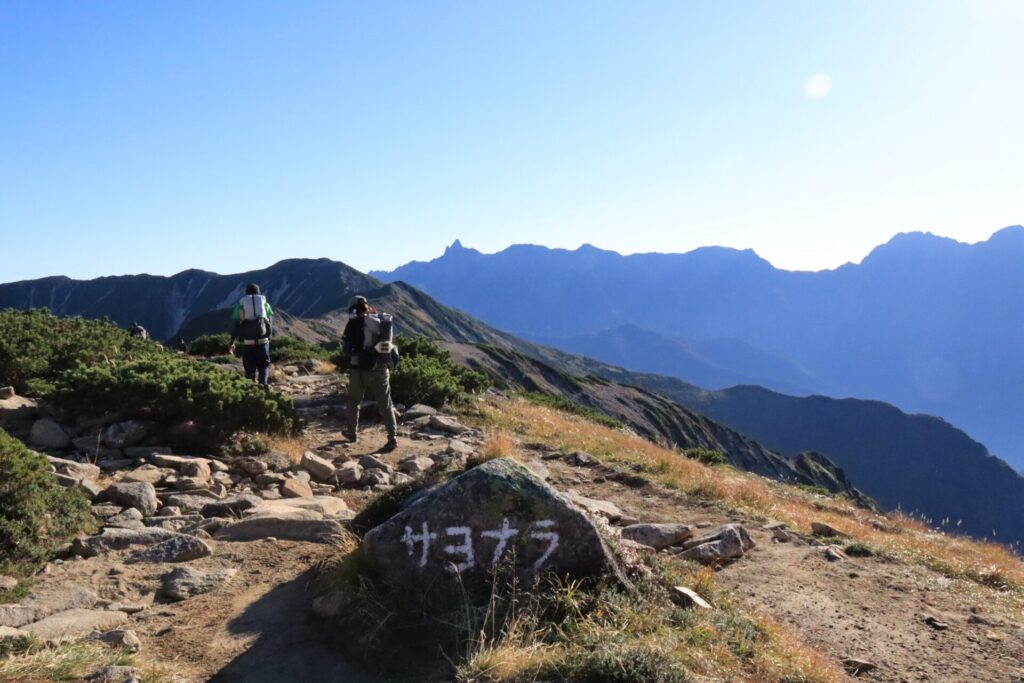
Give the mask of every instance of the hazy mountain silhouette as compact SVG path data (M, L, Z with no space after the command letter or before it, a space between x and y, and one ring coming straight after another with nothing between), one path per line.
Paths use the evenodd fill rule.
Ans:
M497 327L571 350L586 348L587 353L636 369L665 371L692 382L723 379L680 351L651 368L644 353L631 354L621 347L622 335L605 331L627 325L714 348L717 340L732 340L762 353L766 362L741 367L715 360L714 367L778 390L882 399L908 410L940 415L969 430L1018 467L1024 466L1024 333L1024 227L1004 228L982 243L965 244L926 233L899 234L860 262L821 272L794 272L777 269L751 251L707 247L684 254L641 254L624 256L587 245L573 251L518 245L489 256L455 242L438 260L410 263L390 273L374 273L383 279L398 278ZM779 361L800 371L800 377L778 373Z

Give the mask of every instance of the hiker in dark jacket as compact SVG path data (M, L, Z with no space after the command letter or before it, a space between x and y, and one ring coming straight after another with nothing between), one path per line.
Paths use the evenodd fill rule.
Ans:
M348 310L350 317L343 334L343 351L348 366L349 378L347 405L347 429L345 436L352 441L357 441L360 405L367 391L372 392L388 435L388 440L383 450L390 451L397 447L397 427L390 389L390 369L393 365L394 353L391 332L391 317L386 314L378 314L368 303L365 297L357 296Z
M137 321L132 323L128 330L131 337L143 339L148 339L149 335L147 329L141 325Z
M246 287L245 294L233 308L232 317L235 323L230 342L229 352L234 355L236 338L242 346L242 359L246 377L257 381L261 386L268 386L269 367L271 363L270 354L270 341L273 335L272 318L274 313L266 297L260 294L260 287L256 284L250 284Z

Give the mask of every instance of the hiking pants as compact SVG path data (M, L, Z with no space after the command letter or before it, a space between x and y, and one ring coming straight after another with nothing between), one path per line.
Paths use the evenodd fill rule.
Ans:
M245 375L249 379L253 379L265 386L268 384L268 377L269 367L271 363L269 343L264 344L248 345L242 345L242 358Z
M387 368L364 370L354 369L350 370L347 405L347 428L350 435L356 435L359 422L359 408L364 396L368 391L372 393L385 426L389 437L395 438L397 427L390 389L390 373Z

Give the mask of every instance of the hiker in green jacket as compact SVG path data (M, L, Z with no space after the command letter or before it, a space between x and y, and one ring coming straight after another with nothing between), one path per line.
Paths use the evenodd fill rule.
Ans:
M246 288L246 293L235 306L232 312L232 319L235 323L229 344L229 353L234 354L235 342L237 338L242 346L242 360L246 377L257 381L261 386L268 386L269 368L271 363L270 352L270 341L273 335L272 318L274 313L266 297L260 293L260 287L255 284L249 284Z
M375 311L368 303L365 297L357 296L348 310L350 318L343 333L343 348L349 372L349 382L347 406L347 429L345 436L353 442L357 440L360 405L366 392L371 391L388 434L388 440L383 450L390 451L397 447L397 427L390 389L390 370L398 353L392 344L391 316Z

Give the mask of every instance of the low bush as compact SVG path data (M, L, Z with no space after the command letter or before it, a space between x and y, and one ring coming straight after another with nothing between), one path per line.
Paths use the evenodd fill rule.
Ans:
M586 418L591 421L613 429L621 429L624 425L619 421L599 411L574 402L560 396L536 392L527 392L522 395L526 400L533 404L552 408Z
M712 466L719 465L729 465L728 460L725 455L718 451L695 448L685 449L680 450L681 455L690 459L696 460L706 465Z
M395 341L401 352L401 361L391 377L391 387L392 397L395 402L410 405L420 403L440 408L447 403L460 400L469 395L478 393L491 386L490 378L485 374L468 369L455 362L450 353L435 341L420 337L398 337ZM340 367L344 367L344 361L339 352L334 361Z
M53 394L55 403L73 414L87 417L118 413L123 417L143 417L168 425L192 420L212 437L221 438L239 430L253 430L274 433L294 433L300 424L291 401L285 397L267 390L238 374L209 364L170 354L140 360L116 361L80 366L69 372Z
M193 355L207 357L207 358L216 356L227 355L231 336L227 333L205 335L195 338L189 345L189 352Z
M310 343L296 338L284 336L278 336L273 338L270 345L272 363L285 364L311 359L327 361L331 356L331 351L323 345ZM195 338L190 345L190 354L209 358L224 356L229 349L230 335L226 333L199 336Z
M0 570L4 563L30 565L46 558L60 544L83 529L89 528L93 523L89 500L79 491L61 488L51 473L46 458L29 450L19 441L0 429Z
M78 317L63 318L55 316L45 309L22 310L6 309L0 312L0 384L13 386L18 393L30 396L43 396L50 392L66 373L80 364L88 364L109 360L145 358L164 353L164 349L155 342L134 338L108 320L89 320Z

